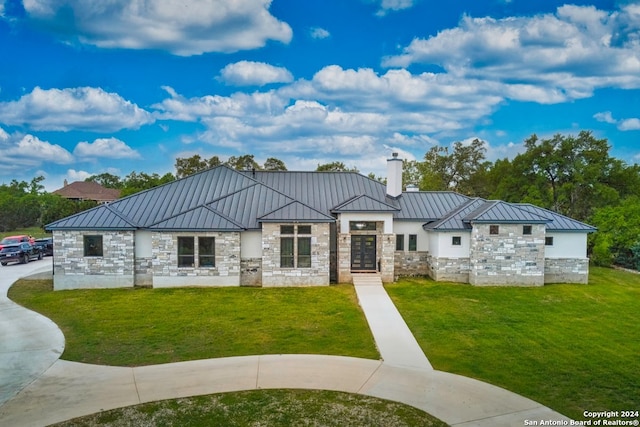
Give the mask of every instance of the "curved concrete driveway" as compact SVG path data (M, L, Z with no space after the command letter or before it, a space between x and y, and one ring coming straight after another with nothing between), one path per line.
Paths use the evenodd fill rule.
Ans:
M472 379L434 370L423 355L418 354L412 339L406 344L381 341L405 336L406 325L381 286L369 289L355 288L383 357L387 354L391 360L382 361L333 356L299 355L271 355L223 358L130 368L91 365L57 360L47 370L46 365L52 356L57 358L62 350L59 331L51 322L34 330L28 327L21 330L28 336L42 334L57 337L52 340L58 347L49 350L41 348L34 350L42 360L32 369L22 366L29 379L9 384L10 399L0 406L0 425L41 426L105 410L158 400L232 391L275 388L325 389L364 394L401 402L420 408L452 425L467 426L523 426L525 420L570 420L535 402L503 389ZM7 323L2 330L11 329L6 314L11 313L27 325L39 325L28 319L42 317L24 309L12 307L1 297L8 308L0 310L0 319ZM8 372L0 370L0 384L5 387ZM4 334L0 337L0 345L4 346L7 338ZM39 348L50 338L37 340ZM21 353L30 353L28 345ZM403 351L417 352L406 356ZM0 277L2 284L8 280ZM394 329L400 333L391 334Z

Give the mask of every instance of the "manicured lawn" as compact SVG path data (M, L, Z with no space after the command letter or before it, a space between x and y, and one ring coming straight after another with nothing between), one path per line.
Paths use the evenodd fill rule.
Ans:
M550 285L538 288L484 287L436 282L420 279L405 279L386 288L431 362L436 369L461 374L489 382L526 396L575 419L583 419L583 411L640 410L640 275L600 268L591 268L590 285Z
M327 287L266 289L260 288L185 288L163 289L115 289L52 291L52 280L21 280L11 287L8 294L11 299L52 319L62 330L66 339L66 348L62 358L66 360L106 365L135 366L219 357L266 354L325 354L380 359L364 315L359 308L353 287L344 285Z
M105 412L58 424L57 427L95 426L207 426L223 426L227 427L254 426L286 427L295 426L365 426L369 427L434 426L446 426L446 424L415 408L401 404L365 396L326 391L292 390L262 390L222 394L149 403Z

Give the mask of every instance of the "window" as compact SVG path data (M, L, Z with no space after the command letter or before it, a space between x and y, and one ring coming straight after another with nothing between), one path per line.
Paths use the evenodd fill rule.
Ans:
M402 234L397 234L396 237L396 251L404 251L404 235Z
M84 257L103 257L103 235L84 235Z
M199 267L215 267L215 237L198 237L198 251Z
M490 225L490 233L491 235L495 235L499 234L499 226L497 225Z
M460 246L461 244L461 236L452 236L452 245L456 246Z
M545 237L545 245L548 246L553 246L554 244L554 240L553 236L549 236Z
M280 239L280 268L311 268L311 237L298 237L302 235L310 235L312 230L311 225L280 225L281 234L288 234L291 236L282 236Z
M350 230L353 231L376 231L376 223L374 222L360 221L350 221Z
M178 267L195 267L195 252L194 237L178 237Z
M297 260L297 264L298 268L311 268L311 237L299 237L297 241L298 245L297 252L298 257Z
M523 235L531 235L532 233L532 226L530 225L524 225L523 228Z
M408 250L411 251L416 251L417 249L417 235L413 234L410 234L409 237L408 246Z
M294 268L294 237L281 237L281 249L280 264L281 268Z

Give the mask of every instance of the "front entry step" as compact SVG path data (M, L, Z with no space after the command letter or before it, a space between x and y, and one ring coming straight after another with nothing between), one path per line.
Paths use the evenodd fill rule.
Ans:
M382 280L380 274L376 273L352 273L353 284L357 286L382 286Z

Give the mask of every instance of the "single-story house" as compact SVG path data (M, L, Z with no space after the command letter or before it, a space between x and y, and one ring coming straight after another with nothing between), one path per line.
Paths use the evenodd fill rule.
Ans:
M120 197L120 190L117 189L107 188L95 182L85 181L76 181L69 184L65 178L63 187L52 192L53 193L70 200L83 201L87 200L91 201L95 201L100 204L114 201Z
M591 226L533 205L472 198L452 192L402 191L402 160L395 154L387 163L388 175L386 184L352 172L238 171L223 165L97 207L47 225L54 238L54 289L148 286L159 287L194 286L301 286L351 282L353 274L376 271L386 283L404 275L427 275L438 281L452 281L481 285L541 285L552 282L586 283L588 279L587 234L596 230Z

